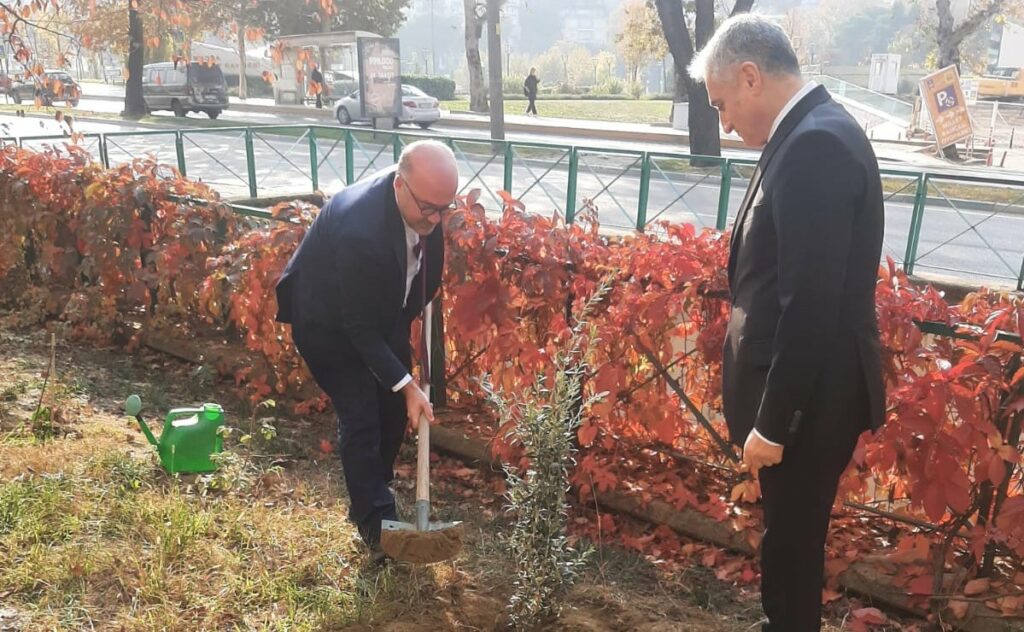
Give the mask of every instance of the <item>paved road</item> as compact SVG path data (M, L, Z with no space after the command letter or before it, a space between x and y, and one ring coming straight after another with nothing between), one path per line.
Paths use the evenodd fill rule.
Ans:
M1024 216L976 209L962 210L935 203L927 207L918 248L917 272L945 272L962 278L990 281L1016 279L1024 256ZM609 229L628 231L637 223L640 171L633 158L607 153L581 152L575 206L579 209L588 198L598 205L600 221ZM719 203L719 173L695 171L681 161L659 160L652 171L647 219L694 223L700 227L714 227ZM189 176L204 181L226 197L247 197L250 193L243 135L213 129L186 130L184 148ZM518 150L513 166L513 194L523 200L529 210L547 214L566 211L568 183L568 157L562 150ZM259 196L311 192L308 139L257 134L254 142L255 178ZM177 164L173 130L146 136L120 136L111 132L140 131L138 127L79 121L77 131L107 133L109 158L113 164L146 154L171 165ZM497 208L497 191L503 188L504 173L502 156L490 157L490 144L482 141L456 144L464 189L480 188L489 207ZM905 254L912 209L911 201L901 197L887 202L885 254L901 262ZM393 164L392 146L369 131L358 134L353 153L354 174L357 178ZM344 146L336 141L320 139L317 144L319 188L329 194L342 189L346 172ZM9 125L7 135L61 133L58 122L0 116L0 125ZM730 219L741 202L748 174L736 172L729 201ZM98 142L90 138L85 146L98 157Z

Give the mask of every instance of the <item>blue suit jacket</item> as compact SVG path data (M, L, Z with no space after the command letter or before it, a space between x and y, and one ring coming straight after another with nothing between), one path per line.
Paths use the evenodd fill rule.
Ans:
M877 160L868 139L855 121L820 85L799 101L782 122L764 150L734 225L728 270L732 305L724 352L723 377L723 408L732 440L742 446L752 427L769 440L789 445L811 424L819 437L843 436L842 429L877 429L884 421L885 399L875 307L875 291L884 227L884 206Z
M333 196L323 208L292 257L276 287L278 303L278 321L292 324L296 343L319 382L325 366L364 364L382 385L389 388L401 380L409 370L409 324L421 312L424 302L423 274L426 273L426 300L431 300L440 286L444 255L443 233L439 227L425 240L426 264L414 280L404 308L407 261L404 227L395 198L393 184L395 173L391 171L383 176L353 185ZM315 360L306 356L312 353L319 357Z

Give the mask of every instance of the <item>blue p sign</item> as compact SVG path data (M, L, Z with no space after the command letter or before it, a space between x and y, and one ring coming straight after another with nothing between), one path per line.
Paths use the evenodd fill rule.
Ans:
M957 106L956 92L953 86L949 86L944 89L936 93L936 99L939 113L942 113Z

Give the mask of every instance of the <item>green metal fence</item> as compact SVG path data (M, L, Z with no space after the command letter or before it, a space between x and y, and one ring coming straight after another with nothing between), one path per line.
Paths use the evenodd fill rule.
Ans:
M726 229L737 211L755 165L754 160L692 156L687 154L469 138L440 138L451 147L459 163L462 192L480 188L484 201L496 206L503 189L524 202L528 209L546 213L556 212L572 223L583 204L596 205L602 226L611 231L647 230L662 220ZM317 125L285 125L85 134L78 145L107 167L147 155L176 168L183 174L209 184L227 198L255 198L321 190L330 193L395 163L405 145L420 138L439 138L426 133ZM886 209L885 253L909 271L946 275L974 282L1015 282L1018 289L1024 288L1024 182L1010 178L981 177L902 169L882 169ZM69 139L53 135L2 139L26 147L59 146Z

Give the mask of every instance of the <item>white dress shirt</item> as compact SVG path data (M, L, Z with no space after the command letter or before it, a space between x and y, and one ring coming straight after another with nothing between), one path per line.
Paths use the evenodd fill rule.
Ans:
M799 102L813 90L817 87L817 83L813 81L808 81L793 96L781 110L774 121L768 139L769 143L771 139L785 118Z
M808 81L793 96L781 110L774 121L768 139L768 143L776 132L781 123L797 104L819 84L813 81ZM781 444L771 441L766 438L754 428L748 435L744 448L749 441L751 437L755 435L763 441L768 444L775 447L781 447Z
M405 235L407 262L407 269L405 295L403 302L403 307L406 305L411 289L412 284L419 271L421 263L421 257L415 251L415 247L421 240L419 234L405 223L403 218L403 224ZM412 375L408 374L392 387L392 392L397 392L413 380Z

